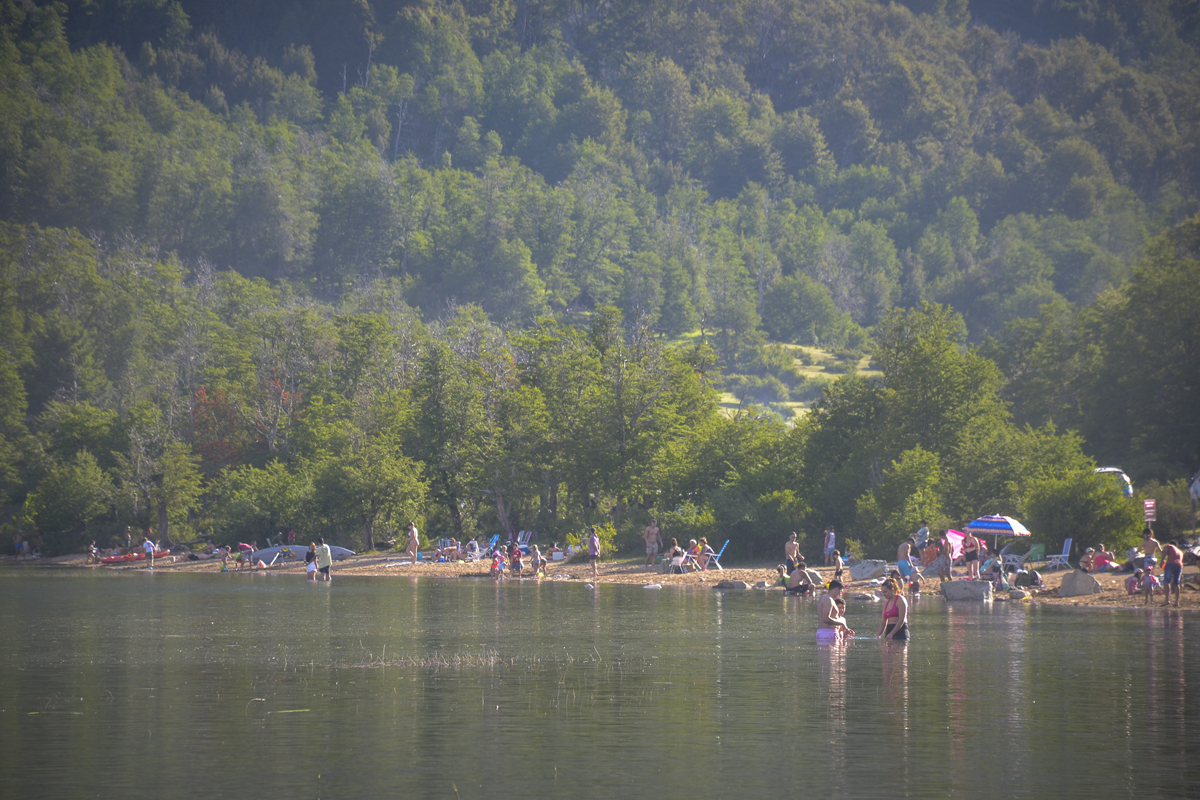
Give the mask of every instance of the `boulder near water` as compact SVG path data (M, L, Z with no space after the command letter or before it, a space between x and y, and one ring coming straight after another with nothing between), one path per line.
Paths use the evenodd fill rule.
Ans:
M867 580L883 577L887 572L887 562L880 560L865 560L856 563L850 566L849 570L851 578L856 581Z
M730 580L722 580L716 584L714 588L719 589L737 589L746 590L752 588L751 584L744 581Z
M1102 591L1099 581L1090 574L1077 570L1064 574L1059 590L1059 596L1063 598L1098 594Z
M947 581L942 584L942 593L947 601L974 601L989 602L993 600L992 584L987 581L959 581Z

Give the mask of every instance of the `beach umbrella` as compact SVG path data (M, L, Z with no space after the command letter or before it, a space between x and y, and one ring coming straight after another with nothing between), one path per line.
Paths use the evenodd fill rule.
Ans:
M967 531L977 536L984 535L994 535L993 550L998 543L998 537L1002 535L1013 537L1027 537L1031 535L1029 530L1018 521L1008 516L996 515L985 515L974 520L965 527Z

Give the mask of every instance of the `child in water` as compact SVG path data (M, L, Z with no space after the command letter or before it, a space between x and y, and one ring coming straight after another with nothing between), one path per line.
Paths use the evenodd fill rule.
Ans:
M845 600L842 598L838 598L834 600L837 610L838 616L845 619L846 604ZM838 642L844 642L850 637L845 628L837 628ZM840 562L840 557L838 559Z

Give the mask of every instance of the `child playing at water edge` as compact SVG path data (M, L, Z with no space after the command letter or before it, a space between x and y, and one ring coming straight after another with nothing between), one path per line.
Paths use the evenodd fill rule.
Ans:
M910 594L915 597L919 596L921 586L924 581L919 569L914 568L909 577L909 581L908 585Z
M832 565L834 568L834 579L841 581L843 580L844 568L844 563L840 551L835 549L832 554Z
M499 579L503 579L504 557L501 549L497 548L493 553L493 558L490 570L490 576Z
M1133 595L1139 592L1143 573L1143 569L1137 569L1125 582L1125 586L1128 595Z
M1146 604L1150 604L1152 601L1153 592L1161 585L1154 574L1154 570L1157 560L1152 556L1145 557L1145 567L1142 578L1142 590L1146 598Z

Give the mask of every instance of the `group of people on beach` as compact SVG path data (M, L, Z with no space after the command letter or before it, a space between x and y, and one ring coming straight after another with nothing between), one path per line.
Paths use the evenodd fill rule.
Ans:
M661 568L662 573L697 571L707 570L710 564L714 562L718 555L708 542L706 537L690 540L686 549L680 546L677 538L670 539L670 546L663 550L663 540L657 520L653 520L644 530L646 553L645 567L654 569L656 560L661 554L663 561Z
M1182 582L1183 553L1179 541L1171 540L1164 545L1155 539L1151 527L1145 527L1140 548L1130 548L1128 562L1114 571L1127 567L1132 573L1125 583L1128 594L1142 594L1147 605L1153 604L1153 594L1161 591L1165 596L1163 606L1170 606L1173 593L1175 599L1174 606L1179 607ZM1103 570L1097 564L1098 559L1093 548L1089 548L1080 561L1080 568L1086 572ZM1162 580L1154 575L1160 553L1162 557ZM1112 564L1111 553L1105 552L1101 544L1102 553L1108 557L1105 566Z

